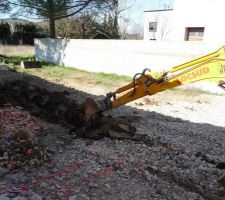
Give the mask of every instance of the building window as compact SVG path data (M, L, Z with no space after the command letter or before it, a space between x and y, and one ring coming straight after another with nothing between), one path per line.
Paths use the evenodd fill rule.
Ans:
M202 41L204 36L204 27L190 27L186 28L185 36L185 40L188 41Z
M149 31L152 32L156 32L157 30L157 22L149 22Z

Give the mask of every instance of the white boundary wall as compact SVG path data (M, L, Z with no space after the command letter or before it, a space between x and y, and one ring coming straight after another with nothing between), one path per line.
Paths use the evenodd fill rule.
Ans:
M163 69L167 70L176 65L197 57L217 50L222 44L207 44L199 42L170 42L160 41L126 40L83 40L69 39L65 40L57 39L35 39L35 49L36 59L42 61L51 62L59 65L73 67L84 70L95 72L116 73L116 74L132 76L138 72L140 72L145 68L149 68L153 71L160 71ZM205 83L202 88L205 89Z

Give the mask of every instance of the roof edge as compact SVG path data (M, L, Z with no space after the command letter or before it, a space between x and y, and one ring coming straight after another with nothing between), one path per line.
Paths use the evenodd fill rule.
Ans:
M143 12L154 12L167 11L171 11L175 9L160 9L158 10L147 10Z

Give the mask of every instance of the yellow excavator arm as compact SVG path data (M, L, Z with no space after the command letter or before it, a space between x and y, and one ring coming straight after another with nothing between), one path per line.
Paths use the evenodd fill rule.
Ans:
M141 73L136 74L133 79L133 82L127 85L107 94L105 99L101 101L95 102L90 99L87 99L85 105L85 113L87 122L91 118L97 113L112 109L145 96L148 95L152 95L165 90L179 86L199 81L212 81L225 90L225 45L217 51L188 62L176 66L172 68L167 72L157 73L152 72L148 69L146 69Z

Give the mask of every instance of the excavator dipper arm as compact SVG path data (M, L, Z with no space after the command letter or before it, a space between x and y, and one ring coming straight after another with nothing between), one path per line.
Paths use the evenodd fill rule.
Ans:
M87 120L94 115L99 112L103 112L107 110L112 109L125 104L133 101L147 95L153 95L159 92L176 87L187 84L200 81L210 81L215 83L222 88L225 89L225 45L217 51L207 55L201 57L196 59L171 68L169 71L161 73L156 73L152 72L148 69L146 69L141 73L136 74L133 79L133 82L127 85L107 94L104 100L96 102L91 103L95 105L92 110L88 105L86 106L89 107L89 114L86 119Z

